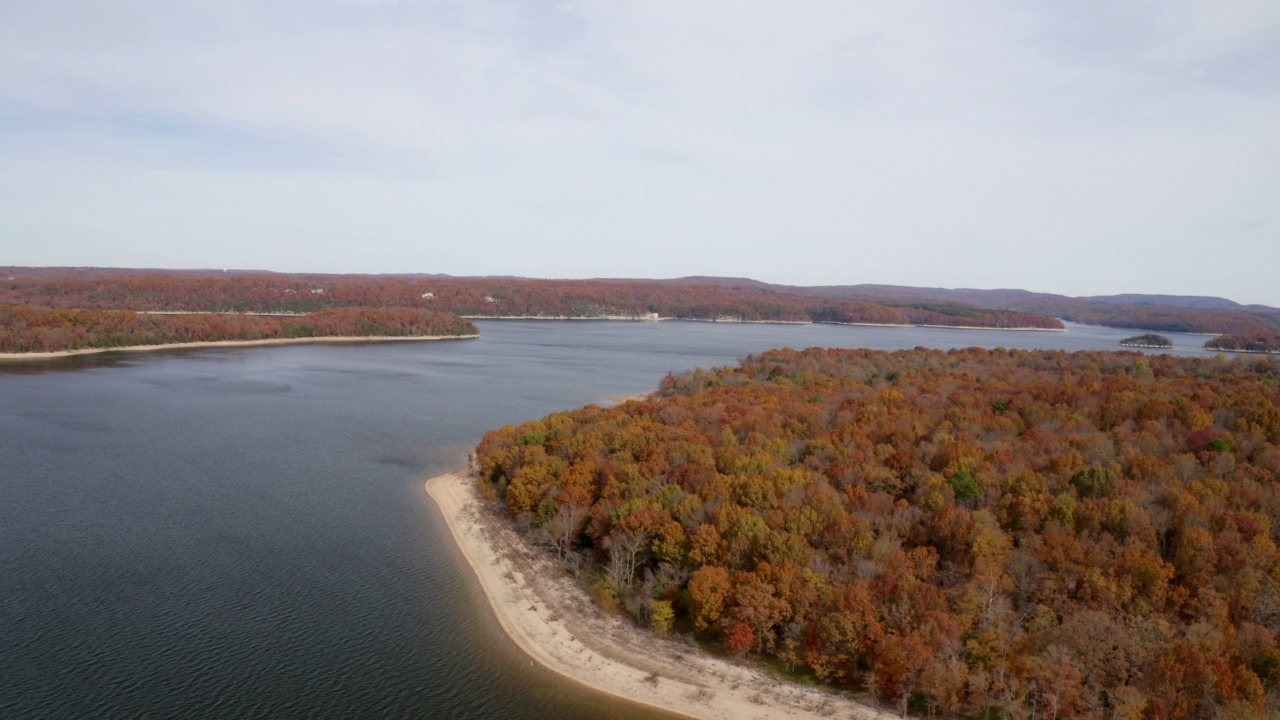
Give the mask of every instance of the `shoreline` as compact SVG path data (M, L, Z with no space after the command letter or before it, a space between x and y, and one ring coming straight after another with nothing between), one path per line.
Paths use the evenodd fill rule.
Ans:
M901 324L879 323L822 321L813 324L862 327L907 328L920 328L966 330L1014 331L1023 332L1034 332L1038 331L1051 332L1066 332L1066 328L1024 327L1004 327L930 324Z
M981 326L947 325L922 324L918 325L912 325L908 327L943 329L970 330L987 330L1006 331L1029 332L1066 332L1066 328L1016 327L997 327Z
M529 315L519 316L459 315L457 316L470 320L517 320L521 321L530 320L565 321L607 321L630 322L655 322L669 320L673 318L660 317L617 315L570 316Z
M677 637L665 638L639 628L619 617L602 614L581 588L558 567L549 554L528 545L508 524L486 512L473 476L463 467L427 479L423 488L437 506L454 541L481 586L489 606L504 633L531 659L570 681L602 693L684 717L702 720L818 720L835 716L865 720L882 720L893 716L834 693L779 680L759 670L711 655Z
M1255 350L1232 348L1219 348L1203 347L1202 350L1218 353L1243 353L1250 354L1273 355L1280 355L1280 350Z
M607 407L611 407L633 401L643 401L651 398L655 396L657 391L646 391L605 398L600 404Z
M268 338L253 340L198 341L194 342L79 349L41 352L0 353L0 362L50 359L115 352L143 352L195 348L230 347L244 347L299 344L415 341L427 341L473 339L481 337L477 334L463 335L431 336L328 336L297 338Z
M608 321L631 322L687 322L725 324L811 325L827 325L861 327L950 329L961 330L985 330L1031 332L1041 331L1048 332L1065 332L1067 328L1031 327L1006 327L924 324L905 324L795 320L747 320L735 318L690 318L661 316L656 317L610 316L506 316L460 315L463 319L474 320L551 321Z

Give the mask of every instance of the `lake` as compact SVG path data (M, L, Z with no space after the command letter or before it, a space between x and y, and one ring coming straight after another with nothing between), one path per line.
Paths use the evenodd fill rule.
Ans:
M659 714L614 702L536 668L503 637L421 485L425 478L461 464L486 430L616 396L654 389L665 373L734 363L744 355L774 347L997 347L1109 350L1136 331L1069 325L1066 333L758 324L480 321L481 339L467 341L228 348L85 356L0 368L0 717L254 717L649 718ZM1168 334L1180 354L1203 355L1203 336Z

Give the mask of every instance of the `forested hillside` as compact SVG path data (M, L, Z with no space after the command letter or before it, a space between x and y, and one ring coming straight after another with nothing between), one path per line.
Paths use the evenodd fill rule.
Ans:
M1225 333L1248 334L1263 332L1280 332L1280 310L1262 306L1246 306L1221 298L1132 294L1091 297L1074 297L1021 290L990 290L927 288L875 285L855 285L801 288L795 290L818 296L873 301L891 305L916 302L955 303L970 306L1047 315L1085 324L1175 332L1221 334Z
M511 278L459 278L435 276L309 275L197 271L142 271L9 268L10 279L0 280L0 303L157 311L308 312L329 307L415 307L482 317L645 317L653 314L671 318L732 321L869 323L876 324L1039 328L1060 329L1062 324L1052 317L1019 312L986 310L955 304L906 303L893 307L870 301L819 298L748 281L727 283L701 279L674 281L618 280L542 280Z
M1278 717L1280 703L1280 362L1269 358L1192 359L1127 352L810 350L778 350L747 358L739 367L667 377L656 398L608 409L593 406L489 433L477 450L482 486L589 586L600 601L661 632L690 632L723 652L762 657L791 672L871 695L897 708L940 717L1183 719Z
M1018 290L949 289L877 285L820 286L810 287L774 285L742 278L689 277L670 280L565 280L407 275L314 275L234 271L230 272L75 268L2 268L0 273L0 303L77 306L101 309L302 312L333 306L421 306L473 316L642 316L652 313L675 318L799 322L842 322L957 326L1058 328L1057 318L1087 324L1170 332L1249 335L1280 332L1280 310L1263 306L1244 306L1223 298L1161 295L1126 295L1075 297Z
M333 308L318 311L302 317L276 317L233 314L141 314L130 311L86 310L7 305L0 305L0 353L42 352L215 341L238 341L324 337L409 337L474 335L478 331L470 322L453 315L410 308Z

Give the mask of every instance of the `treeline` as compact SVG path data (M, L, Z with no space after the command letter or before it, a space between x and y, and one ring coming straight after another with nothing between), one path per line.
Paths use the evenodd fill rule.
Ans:
M1268 353L1280 353L1280 333L1268 332L1261 332L1245 335L1230 334L1220 336L1205 342L1205 348L1233 351Z
M0 302L89 307L101 309L302 312L333 306L428 306L465 315L510 317L522 315L592 317L612 315L637 317L652 313L675 318L997 327L1060 328L1056 318L1087 324L1171 332L1247 335L1280 331L1280 311L1262 306L1243 306L1218 298L1131 295L1081 298L1019 290L959 290L869 285L814 287L784 286L734 278L686 278L674 280L535 280L515 278L459 278L444 276L321 275L202 271L160 271L84 268L8 268L0 281Z
M801 288L796 290L825 297L858 299L889 304L909 302L955 304L1052 316L1079 323L1124 328L1135 328L1162 332L1251 334L1261 332L1280 332L1280 310L1258 306L1247 307L1219 298L1127 295L1089 298L1080 298L1021 290L989 290L924 288L871 285Z
M785 322L828 322L997 327L1062 328L1055 318L1025 313L984 310L956 305L890 307L881 303L840 299L825 300L761 283L690 279L684 281L604 280L558 280L346 275L298 275L161 271L42 270L36 273L15 269L12 279L0 280L0 302L32 305L158 311L271 312L310 312L328 307L419 307L470 316L501 317L645 317L655 313L661 317L706 320Z
M810 350L776 350L745 359L740 366L667 377L657 398L608 409L593 406L489 433L477 449L482 485L588 585L600 601L661 632L689 632L727 653L761 655L791 671L876 697L902 711L949 717L1182 719L1278 717L1280 702L1280 363L1271 359L1194 359L1123 352Z
M959 327L1027 328L1032 327L1042 328L1051 326L1042 323L1045 316L1024 312L987 310L964 305L928 303L906 304L890 303L890 306L904 314L912 324ZM1062 327L1060 322L1055 321L1054 327Z
M1145 329L1162 332L1203 333L1222 333L1226 334L1272 332L1280 328L1280 314L1257 313L1243 310L1221 309L1203 309L1139 306L1117 306L1106 304L1088 304L1081 308L1062 312L1058 316L1074 322L1112 327Z
M125 310L90 310L9 305L0 307L0 353L42 352L199 342L305 338L383 336L389 337L470 335L478 332L472 323L453 315L411 308L329 308L300 317L278 317L235 314L143 314Z

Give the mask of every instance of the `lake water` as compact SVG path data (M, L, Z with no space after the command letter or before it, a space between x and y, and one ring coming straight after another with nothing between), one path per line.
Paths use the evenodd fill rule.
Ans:
M455 342L229 348L82 357L0 368L0 717L263 717L638 718L658 715L596 695L532 666L502 635L421 486L424 478L461 464L485 430L628 393L651 390L667 372L725 364L770 347L996 347L1107 349L1136 332L1074 325L1062 333L818 326L651 323L481 321L481 339ZM1172 334L1176 353L1200 354L1204 337Z

